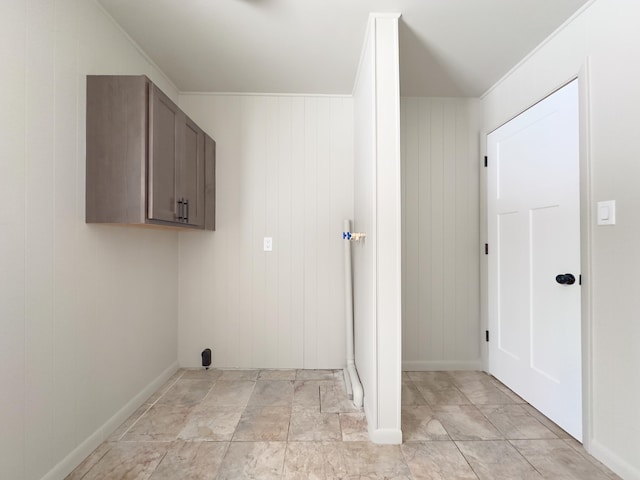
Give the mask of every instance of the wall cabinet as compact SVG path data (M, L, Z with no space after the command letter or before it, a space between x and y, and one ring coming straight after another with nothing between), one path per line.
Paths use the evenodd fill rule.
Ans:
M207 229L215 230L215 142L167 97L164 93L145 76L87 76L86 223L109 223Z

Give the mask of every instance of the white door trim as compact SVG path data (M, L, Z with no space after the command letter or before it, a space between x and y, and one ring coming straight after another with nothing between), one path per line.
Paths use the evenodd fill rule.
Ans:
M581 295L582 351L583 443L586 450L590 452L592 435L591 428L593 424L592 417L592 401L593 397L592 380L592 277L592 196L591 179L590 96L590 64L588 56L577 75L579 81L580 161L580 224L582 287Z
M570 78L564 80L532 104L522 106L517 114L525 111L536 103L576 78L579 80L580 162L580 229L582 285L581 294L582 357L583 444L590 452L592 435L591 429L593 424L592 415L593 394L592 385L592 301L592 209L590 141L589 58L587 57L579 72ZM488 328L488 264L487 257L484 253L484 245L488 239L487 194L487 174L483 166L487 148L487 135L516 116L503 120L502 125L486 126L481 130L481 152L480 199L481 245L477 246L482 250L480 270L481 329L482 335L480 339L483 370L488 372L488 347L483 334Z

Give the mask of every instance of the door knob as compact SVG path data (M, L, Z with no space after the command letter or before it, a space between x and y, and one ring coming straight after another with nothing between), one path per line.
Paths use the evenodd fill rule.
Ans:
M565 274L561 274L556 276L556 281L558 284L565 285L570 285L574 284L576 280L574 275L569 273Z

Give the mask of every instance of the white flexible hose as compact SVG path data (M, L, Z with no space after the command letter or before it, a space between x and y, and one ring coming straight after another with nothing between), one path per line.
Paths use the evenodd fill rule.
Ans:
M345 381L350 382L353 393L353 402L356 407L360 408L363 404L363 389L358 376L355 364L354 345L354 327L353 304L353 293L351 251L351 240L344 240L345 282L345 308L346 330L347 358L347 362L346 369L349 375L345 375ZM351 224L350 220L344 220L344 232L351 232Z

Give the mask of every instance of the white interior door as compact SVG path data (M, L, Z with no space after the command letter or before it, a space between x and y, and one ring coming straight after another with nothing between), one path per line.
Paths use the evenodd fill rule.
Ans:
M575 80L487 136L488 241L489 245L488 267L489 317L489 371L495 376L577 439L582 438L581 325L579 271L580 267L579 182L579 112L578 81ZM570 284L570 278L564 274L573 274L576 283Z

